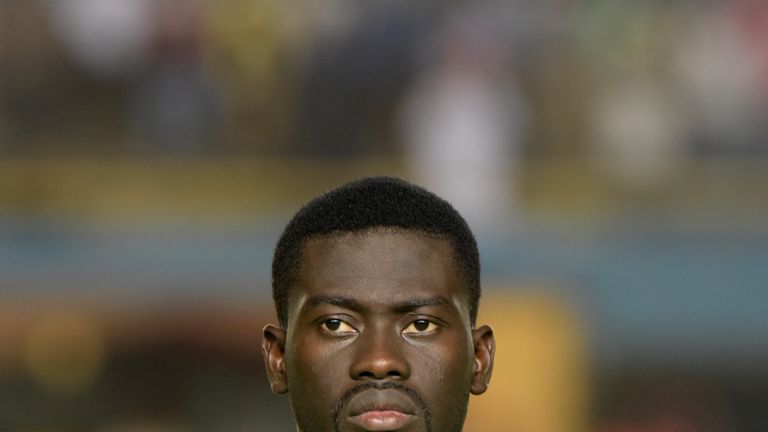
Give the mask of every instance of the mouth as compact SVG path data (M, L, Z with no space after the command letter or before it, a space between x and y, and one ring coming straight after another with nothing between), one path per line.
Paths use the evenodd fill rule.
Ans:
M394 389L380 390L371 389L361 392L353 397L349 402L346 419L349 423L364 431L396 431L404 428L419 418L417 406L408 395Z
M367 431L393 431L400 430L412 422L416 420L416 416L412 414L408 414L395 410L385 409L383 410L375 410L367 411L355 416L348 417L349 422Z

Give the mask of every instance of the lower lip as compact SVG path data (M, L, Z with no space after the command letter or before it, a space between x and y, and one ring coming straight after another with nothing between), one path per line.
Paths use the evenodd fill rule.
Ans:
M349 418L349 421L367 431L386 431L399 430L415 420L415 416L392 410L384 410L382 411L368 411L359 415Z

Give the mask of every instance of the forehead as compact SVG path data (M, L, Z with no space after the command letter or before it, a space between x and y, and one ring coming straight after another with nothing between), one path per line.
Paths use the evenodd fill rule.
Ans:
M374 301L397 296L439 296L466 298L466 291L458 276L453 247L448 240L419 232L399 229L379 228L371 230L315 237L307 240L301 249L301 263L298 275L295 296L318 294L339 294Z

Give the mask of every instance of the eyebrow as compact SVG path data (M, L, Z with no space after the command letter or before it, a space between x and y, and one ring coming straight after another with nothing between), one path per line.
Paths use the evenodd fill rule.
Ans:
M436 296L432 297L411 299L396 303L392 308L394 311L402 313L412 311L424 307L433 307L437 306L442 307L450 307L451 303L444 297L440 296Z
M330 295L313 295L308 298L305 304L307 308L312 308L323 304L339 306L356 311L362 311L366 309L364 305L358 301L350 297ZM436 306L443 307L451 307L451 302L442 296L435 296L431 297L410 299L394 303L390 308L394 311L400 313L412 311L424 307L432 307Z
M323 304L340 306L351 310L358 311L365 309L365 307L359 302L349 297L328 295L313 295L308 298L305 304L307 308L312 308Z

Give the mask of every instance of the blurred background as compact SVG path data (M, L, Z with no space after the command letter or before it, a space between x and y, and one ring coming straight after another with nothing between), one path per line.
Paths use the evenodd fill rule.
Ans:
M466 431L543 432L698 432L761 431L768 427L768 51L768 3L760 0L476 0L472 1L340 0L0 0L0 431L80 431L121 432L293 430L287 400L270 394L259 350L261 325L273 319L269 273L272 249L286 221L306 200L346 180L373 174L397 175L423 185L450 200L467 218L478 237L483 265L484 294L480 320L494 325L500 346L490 393L472 400Z

